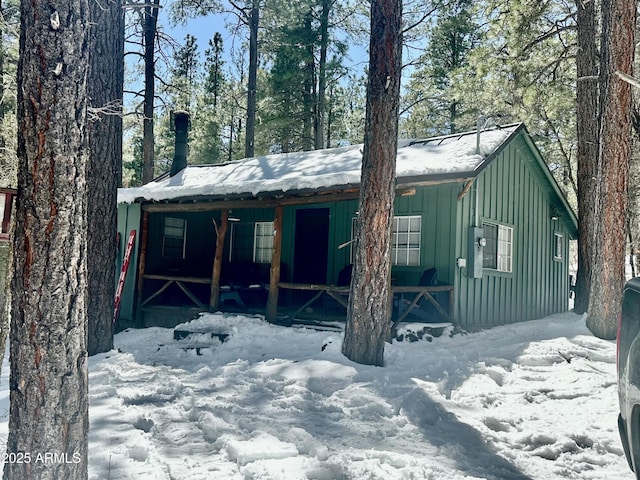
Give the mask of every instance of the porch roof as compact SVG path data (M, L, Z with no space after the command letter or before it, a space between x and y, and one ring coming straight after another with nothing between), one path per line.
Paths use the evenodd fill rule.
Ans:
M344 147L311 151L269 155L210 165L190 165L172 177L166 174L141 187L120 189L118 193L118 203L124 203L194 199L235 199L319 193L357 188L360 182L363 144ZM399 141L396 168L397 185L415 185L463 180L475 177L524 126L519 123L481 131L479 137L475 131L420 140Z

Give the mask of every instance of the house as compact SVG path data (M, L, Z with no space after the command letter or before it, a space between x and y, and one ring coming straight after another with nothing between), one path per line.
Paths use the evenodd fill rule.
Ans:
M14 189L4 188L0 188L0 241L9 241L9 236L13 204L17 191Z
M355 220L357 215L362 145L323 150L264 156L208 166L187 166L141 187L119 190L118 220L121 264L130 232L135 231L129 273L123 288L120 318L126 324L146 325L160 322L160 307L192 306L196 310L236 309L263 312L272 321L291 311L342 312L348 288ZM569 240L577 238L577 219L523 124L514 124L486 130L399 143L397 159L397 195L394 209L392 287L396 307L395 318L421 319L419 313L454 322L469 330L538 318L569 309ZM429 281L420 282L427 270Z

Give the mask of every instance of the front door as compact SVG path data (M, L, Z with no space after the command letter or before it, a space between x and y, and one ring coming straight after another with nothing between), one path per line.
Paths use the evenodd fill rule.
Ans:
M294 264L293 281L298 283L315 284L327 284L328 246L329 221L330 213L329 208L309 208L307 209L298 209L296 213L296 222L294 256Z

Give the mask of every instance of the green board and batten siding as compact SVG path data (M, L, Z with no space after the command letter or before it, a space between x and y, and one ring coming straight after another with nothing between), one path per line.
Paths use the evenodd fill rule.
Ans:
M456 275L455 289L457 293L456 314L458 322L467 328L481 328L539 318L558 312L566 311L568 307L569 290L568 253L570 232L563 218L555 219L544 175L532 150L522 134L513 140L478 176L472 189L459 203L457 257L467 258L468 226L482 226L483 220L513 228L512 273L484 269L481 279L468 278L464 268L459 269ZM563 239L563 260L554 259L555 233L561 234ZM474 208L476 200L478 208L477 215Z
M569 287L568 255L569 239L577 236L575 220L535 146L523 126L512 133L497 152L485 160L480 171L435 178L436 184L415 187L415 193L396 197L394 212L397 216L421 215L420 266L393 266L392 277L396 285L417 285L424 270L435 266L440 283L454 285L454 319L465 329L477 329L539 318L568 309ZM351 245L338 248L352 239L352 226L358 207L357 199L314 204L301 198L301 204L284 206L281 260L287 281L297 281L306 264L296 257L296 221L306 221L312 236L317 233L309 219L318 218L327 225L327 254L326 277L305 282L336 284L340 270L351 262ZM512 272L483 269L481 278L470 278L466 267L457 265L457 258L471 262L468 241L469 227L482 225L483 220L513 228ZM196 269L194 265L184 266L183 272L205 276L210 274L215 235L211 218L219 218L220 210L204 214L196 212L175 214L189 219L185 263L201 262ZM122 300L121 317L133 319L134 311L141 207L139 203L118 205L118 230L121 234L121 260L128 233L134 229L139 231ZM162 217L173 213L150 213L147 272L161 267ZM274 208L234 208L230 215L243 224L273 220ZM562 235L562 259L554 259L555 233ZM317 239L298 236L313 254ZM468 178L476 176L473 186L458 200ZM224 254L227 260L230 233L228 231ZM410 193L410 184L404 184L403 193ZM246 260L251 246L247 235ZM320 208L323 212L310 212Z
M134 312L137 273L139 240L140 240L141 206L136 203L133 204L118 204L118 232L120 233L119 246L118 244L116 287L120 275L121 269L129 234L132 230L136 230L136 237L129 267L121 298L119 317L129 321L135 318L135 310Z
M456 217L456 199L461 186L458 182L427 187L417 187L415 196L397 197L395 201L395 215L422 215L422 225L421 266L412 267L394 267L394 277L400 285L417 285L424 270L434 267L438 270L438 279L440 283L453 284L453 266L455 262L455 223L450 220Z
M460 183L453 183L426 187L418 187L414 196L397 197L395 201L394 214L398 216L421 216L422 229L420 255L421 261L418 266L393 266L393 279L395 283L403 285L417 285L424 270L433 267L438 268L438 278L441 283L453 283L454 270L452 266L455 262L455 223L450 220L456 216L456 201ZM316 204L312 208L328 208L330 217L328 237L329 253L326 283L335 283L341 269L350 263L351 245L341 248L337 247L352 240L352 223L358 208L358 200ZM282 262L291 266L294 262L295 236L295 222L297 210L310 208L306 206L285 207L283 233Z

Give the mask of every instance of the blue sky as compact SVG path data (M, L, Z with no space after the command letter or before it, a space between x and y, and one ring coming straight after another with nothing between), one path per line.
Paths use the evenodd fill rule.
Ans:
M172 25L169 19L170 8L166 7L160 12L159 23L162 25L165 32L173 37L178 43L184 44L185 35L189 34L194 35L197 39L201 60L204 60L204 52L208 47L209 41L217 31L223 35L225 62L230 63L229 53L235 42L237 47L241 46L237 43L243 41L243 38L234 38L234 35L227 30L226 24L234 24L237 20L231 13L217 14L212 14L205 17L198 17L190 19L183 25ZM359 69L363 69L368 59L365 47L358 45L350 44L349 49L347 64L357 64Z

